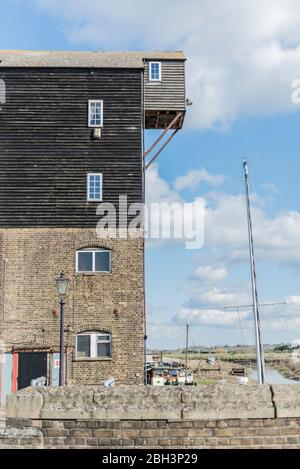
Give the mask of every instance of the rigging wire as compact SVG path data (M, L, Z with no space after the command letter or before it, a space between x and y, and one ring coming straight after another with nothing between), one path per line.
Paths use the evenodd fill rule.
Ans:
M236 308L238 319L240 331L242 342L242 344L245 344L246 343L245 338L243 327L242 325L242 321L240 313L240 308L238 307Z

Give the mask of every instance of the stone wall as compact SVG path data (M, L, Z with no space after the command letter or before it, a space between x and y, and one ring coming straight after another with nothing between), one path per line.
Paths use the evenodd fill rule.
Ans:
M124 239L116 238L98 239L94 228L70 228L60 229L32 228L30 229L0 229L0 339L6 352L17 351L59 351L59 301L56 289L55 279L63 269L70 282L65 309L65 340L67 347L67 376L68 384L99 384L109 377L113 377L120 383L143 383L143 241L141 237ZM112 359L77 360L75 354L75 343L76 333L91 330L104 330L112 333ZM112 250L111 273L80 274L76 272L76 250L86 247L104 247Z
M67 387L63 389L51 388L45 389L29 388L9 397L7 408L7 430L0 435L0 447L85 448L217 448L300 448L300 390L298 385L256 386L220 385L212 386L207 386L186 388L129 386L116 386L112 388L94 387Z

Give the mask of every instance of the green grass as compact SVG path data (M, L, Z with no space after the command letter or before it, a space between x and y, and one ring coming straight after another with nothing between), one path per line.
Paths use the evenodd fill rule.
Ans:
M208 356L212 356L217 360L232 362L247 361L256 361L256 356L255 352L242 353L238 352L230 351L227 353L211 353L210 355L206 354L198 353L192 354L188 354L188 360L207 360ZM265 355L266 362L271 361L280 361L289 359L291 356L291 352L280 352L282 353L274 352L266 352ZM174 353L167 353L163 356L171 358L174 360L184 361L186 355L175 351Z

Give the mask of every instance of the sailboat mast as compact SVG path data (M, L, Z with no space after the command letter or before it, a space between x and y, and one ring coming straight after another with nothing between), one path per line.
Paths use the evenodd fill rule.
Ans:
M263 345L261 338L261 333L259 313L258 302L257 286L256 279L256 271L254 251L253 233L252 224L250 201L249 192L249 176L248 165L247 161L244 161L243 166L244 170L245 188L246 197L247 217L248 227L249 249L250 259L251 281L253 301L253 309L255 329L256 350L257 360L257 364L258 380L259 384L264 384L265 380L265 365Z
M185 357L185 383L187 383L188 364L188 356L189 338L189 324L187 321L186 328L186 340Z

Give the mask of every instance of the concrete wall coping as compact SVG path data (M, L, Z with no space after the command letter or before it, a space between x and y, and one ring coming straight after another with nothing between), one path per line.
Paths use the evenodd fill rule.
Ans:
M300 417L300 385L284 385L268 386L248 385L244 386L227 384L223 385L207 385L196 387L155 387L149 386L123 385L106 388L102 386L76 386L36 388L29 387L7 397L7 418L18 419L46 419L61 420L65 419L118 420L176 420L245 419L285 417Z

